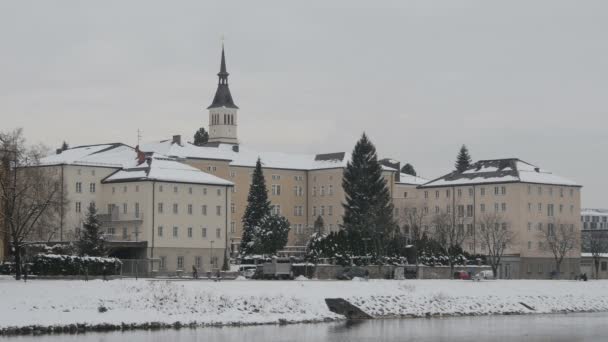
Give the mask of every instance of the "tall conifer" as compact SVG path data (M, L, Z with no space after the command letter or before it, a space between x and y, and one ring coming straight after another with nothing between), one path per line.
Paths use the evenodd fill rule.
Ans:
M343 218L343 227L349 235L352 253L356 255L362 255L367 246L368 251L373 250L376 255L383 255L386 251L387 241L391 239L396 225L393 218L393 205L386 181L382 174L382 168L378 161L375 147L364 133L354 148L351 159L344 170L343 185L346 201L343 205L345 210Z
M258 158L252 177L252 182L249 190L248 199L248 203L242 220L243 226L243 234L240 247L241 253L246 254L254 253L253 249L254 247L256 230L260 225L263 219L270 214L270 202L268 198L267 190L261 164L261 160Z
M455 164L455 167L458 172L463 172L467 169L469 168L472 163L472 160L468 150L466 146L462 144L462 146L457 157L457 160Z
M88 208L85 222L83 223L83 227L80 238L78 242L79 255L96 256L106 256L106 250L104 244L103 232L97 215L97 211L94 203L91 202Z

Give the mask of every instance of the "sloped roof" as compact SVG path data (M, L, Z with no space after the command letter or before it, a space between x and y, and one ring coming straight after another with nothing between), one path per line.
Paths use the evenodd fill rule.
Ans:
M575 182L557 175L516 158L510 158L508 159L482 160L475 163L466 170L461 173L455 171L424 184L420 187L432 187L494 183L517 182L559 185L568 186L580 186Z
M400 180L396 183L400 184L421 185L426 183L430 180L424 178L403 173L400 173Z
M157 181L174 182L194 184L202 184L232 186L233 183L224 179L205 172L170 158L152 155L146 162L134 167L120 170L110 175L103 180L102 183L133 182L136 181Z
M111 143L107 144L87 145L74 147L61 152L60 154L53 154L41 159L40 165L59 165L64 164L90 166L107 167L121 168L126 167L131 167L135 165L137 160L137 154L133 148L121 143Z

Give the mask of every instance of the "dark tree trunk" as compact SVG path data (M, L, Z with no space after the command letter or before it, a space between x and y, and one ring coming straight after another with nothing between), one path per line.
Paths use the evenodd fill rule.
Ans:
M16 276L16 280L20 280L21 278L22 271L21 258L21 248L18 244L14 244L14 251Z

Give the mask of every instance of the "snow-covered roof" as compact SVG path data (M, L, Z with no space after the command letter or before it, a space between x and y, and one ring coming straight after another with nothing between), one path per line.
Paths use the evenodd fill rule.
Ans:
M591 253L581 253L581 257L588 258L592 258L593 256L593 254ZM600 258L608 258L608 253L600 253L598 254Z
M421 185L426 183L430 180L424 178L403 173L400 173L400 180L396 183L402 184Z
M75 147L65 150L58 154L53 154L41 159L40 165L60 165L62 164L119 168L136 166L137 154L133 148L121 143L112 143L108 144L88 145Z
M196 184L205 184L231 186L233 183L224 179L205 172L170 158L154 155L141 164L134 167L120 170L110 175L103 180L102 183L129 182L136 181L157 181L174 182Z
M254 167L259 156L264 167L282 169L309 170L347 167L346 166L350 155L346 153L335 153L319 155L311 154L296 154L280 152L264 152L254 150L242 145L238 145L238 151L234 151L234 145L230 144L222 144L203 146L197 146L190 143L180 144L176 143L171 140L166 140L158 142L148 143L140 145L140 149L145 152L154 152L163 154L168 156L189 159L200 159L223 160L229 161L230 166L237 166Z
M439 178L424 184L420 187L431 187L496 183L516 182L546 184L569 186L580 186L575 182L554 174L548 171L518 159L513 158L511 159L481 160L475 163L465 171L461 172L455 171Z
M604 209L594 209L586 208L581 210L581 215L584 216L608 216L608 210Z

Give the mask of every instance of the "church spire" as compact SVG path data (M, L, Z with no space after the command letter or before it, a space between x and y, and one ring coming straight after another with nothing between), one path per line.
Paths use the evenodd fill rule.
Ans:
M220 71L217 75L218 75L218 87L212 103L207 109L222 107L230 108L234 108L238 109L232 98L228 85L228 78L229 74L226 67L225 54L224 45L222 44L221 62Z

